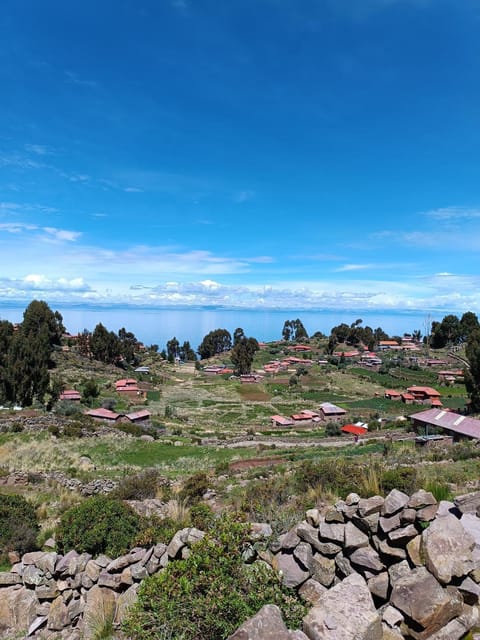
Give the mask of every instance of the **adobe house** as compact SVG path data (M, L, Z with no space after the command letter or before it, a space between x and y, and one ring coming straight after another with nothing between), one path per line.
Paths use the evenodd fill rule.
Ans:
M320 403L320 410L319 414L322 421L329 422L327 421L334 422L342 421L347 412L346 410L339 407L333 404L328 402Z

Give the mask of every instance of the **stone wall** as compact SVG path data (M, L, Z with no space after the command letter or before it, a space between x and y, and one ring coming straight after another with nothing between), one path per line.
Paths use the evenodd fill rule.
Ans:
M242 550L245 562L266 561L278 571L284 584L295 589L310 607L301 630L288 631L276 606L267 606L231 636L231 640L388 640L458 640L479 622L480 562L480 492L458 497L454 502L436 502L431 492L419 491L410 496L394 489L386 498L375 496L366 500L353 493L323 513L315 509L307 511L305 519L268 546L255 544L255 537L268 537L268 525L252 525L252 547ZM32 638L92 639L103 619L111 618L118 626L127 608L135 599L139 584L144 578L160 570L173 560L188 556L191 546L205 535L197 529L187 528L176 533L169 544L159 544L148 549L136 548L120 558L93 557L72 551L62 556L53 551L28 553L8 572L0 573L0 632L5 639L21 632Z

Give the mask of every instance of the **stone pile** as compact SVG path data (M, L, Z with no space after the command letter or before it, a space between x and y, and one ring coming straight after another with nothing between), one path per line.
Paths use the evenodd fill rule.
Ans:
M322 515L317 509L308 510L305 520L285 534L261 556L280 571L284 585L295 589L312 607L304 620L303 632L291 632L284 627L283 635L277 633L277 640L297 638L312 640L458 640L479 622L480 544L480 492L459 497L454 503L444 502L438 504L431 493L421 490L411 496L395 489L384 498L380 496L363 499L353 493ZM274 615L278 627L278 614L267 608L232 636L232 640L262 640L268 637L260 632L270 624L266 619Z
M410 496L394 489L386 497L376 496L367 499L351 494L323 513L316 509L307 511L305 519L267 547L258 542L271 534L270 526L261 523L252 525L252 547L242 550L245 562L265 561L277 570L285 586L295 589L310 607L301 630L288 631L276 606L268 605L232 635L231 640L458 640L479 624L480 566L480 492L458 497L454 502L437 502L431 493L421 490ZM129 606L135 601L139 583L174 560L187 557L191 546L205 535L193 527L176 532L169 544L159 544L148 549L136 548L118 558L96 557L71 551L63 556L53 551L28 553L7 572L0 573L0 638L22 633L27 637L69 640L92 639L98 631L99 620L110 619L119 624Z
M115 625L120 623L127 608L135 601L139 583L146 577L155 573L175 559L187 557L190 546L202 538L204 533L194 528L187 528L176 532L169 544L158 544L148 549L142 548L132 549L128 554L112 559L102 555L94 559L90 554L71 551L64 555L41 551L24 554L20 562L14 564L10 572L0 572L0 637L11 637L11 632L22 633L27 637L46 638L59 638L71 640L91 640L97 632L102 620L112 619Z

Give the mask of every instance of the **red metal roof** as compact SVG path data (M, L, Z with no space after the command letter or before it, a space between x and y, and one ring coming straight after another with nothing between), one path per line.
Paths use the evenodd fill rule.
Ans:
M341 431L346 433L350 433L354 435L363 435L367 433L367 429L363 427L358 426L349 424L349 425L342 426Z
M401 396L401 394L400 392L395 390L387 389L384 393L385 396Z

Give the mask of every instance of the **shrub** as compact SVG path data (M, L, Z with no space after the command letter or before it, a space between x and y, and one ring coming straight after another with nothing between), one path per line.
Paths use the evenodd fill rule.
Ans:
M380 483L384 492L387 493L393 489L397 489L410 495L418 489L418 485L417 470L413 467L397 467L383 472Z
M85 500L80 504L67 510L62 516L56 531L56 538L59 549L63 553L74 548L78 553L87 552L96 555L103 553L113 557L120 555L130 548L140 528L140 518L133 510L119 500L113 499L98 495Z
M3 553L14 550L23 553L36 549L36 538L39 531L39 527L35 509L23 496L17 495L0 495L0 551Z
M189 477L185 482L180 494L181 499L194 503L199 501L205 493L209 487L209 481L207 475L203 472L199 472Z
M124 477L119 483L115 490L111 494L111 496L120 500L144 500L150 498L155 498L158 486L159 475L157 470L153 469L148 469L138 474Z
M227 517L218 520L215 536L208 534L198 544L194 545L188 558L169 563L164 571L144 580L139 591L139 600L131 610L124 626L126 633L137 640L153 640L159 637L186 638L193 640L224 640L244 621L255 614L264 604L271 603L279 605L288 626L295 628L300 626L305 609L292 591L283 588L277 575L267 564L258 562L247 566L242 561L240 551L247 541L247 527Z
M325 427L325 435L329 437L338 436L340 436L342 432L341 431L340 427L337 423L333 422L329 422Z

